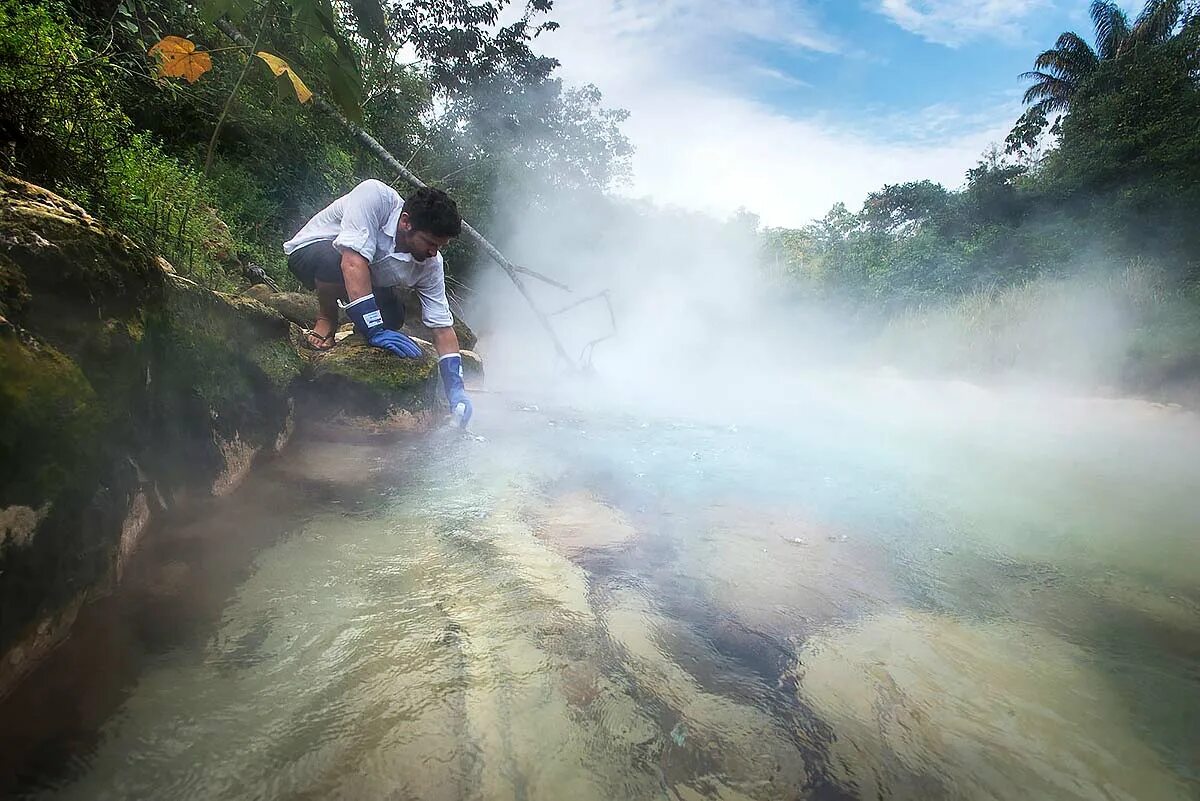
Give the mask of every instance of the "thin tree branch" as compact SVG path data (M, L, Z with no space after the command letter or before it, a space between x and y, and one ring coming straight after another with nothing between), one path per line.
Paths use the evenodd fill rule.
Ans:
M215 126L208 147L202 177L207 178L211 167L219 134L230 109L234 102L237 94L254 60L263 33L270 15L270 3L268 3L264 10L254 42L250 46L250 50L247 56L247 60L223 108Z

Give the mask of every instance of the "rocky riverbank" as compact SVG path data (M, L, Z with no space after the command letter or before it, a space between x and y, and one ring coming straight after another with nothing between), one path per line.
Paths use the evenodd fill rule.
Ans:
M350 336L328 355L303 350L299 325L255 298L214 292L174 273L169 264L97 221L77 206L40 188L0 173L0 663L0 696L67 634L82 604L115 585L150 521L195 499L225 494L238 485L256 460L279 451L305 416L374 430L427 428L439 417L436 359L431 347L422 360L400 361Z

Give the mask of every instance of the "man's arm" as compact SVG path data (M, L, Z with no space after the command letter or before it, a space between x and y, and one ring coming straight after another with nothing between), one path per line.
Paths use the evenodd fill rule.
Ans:
M458 421L458 426L465 427L473 414L472 404L465 390L463 380L462 361L459 351L459 342L453 327L436 327L431 329L435 347L439 355L438 365L447 399L452 414Z
M359 184L348 194L339 200L341 207L340 230L332 245L342 253L341 267L348 298L352 302L372 293L372 288L369 264L377 255L375 237L394 208L394 192L378 181L368 180Z
M348 301L352 302L373 292L369 264L366 258L354 250L347 249L342 252L341 263L341 268L347 292Z
M341 267L349 301L343 308L357 330L371 345L390 351L403 358L418 358L422 356L421 348L403 333L385 328L377 300L374 296L368 260L356 251L346 250L342 252Z
M461 348L455 331L453 327L438 327L432 329L432 336L434 345L439 357L452 354L457 354Z

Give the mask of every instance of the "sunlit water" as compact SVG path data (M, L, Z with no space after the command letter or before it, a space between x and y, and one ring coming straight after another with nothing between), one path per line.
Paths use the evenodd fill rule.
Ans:
M122 636L94 635L69 669L120 675L96 719L29 751L16 789L24 796L67 799L783 799L814 798L1193 799L1200 796L1200 465L1185 457L1199 430L1188 414L1074 406L1057 420L982 437L970 426L905 425L820 414L787 427L705 424L535 406L507 397L481 397L475 439L437 433L392 444L302 441L196 520L153 532L121 600Z

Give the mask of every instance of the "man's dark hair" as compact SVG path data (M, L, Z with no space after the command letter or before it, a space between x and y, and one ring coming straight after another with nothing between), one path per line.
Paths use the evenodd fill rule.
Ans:
M414 230L427 232L436 236L457 237L461 232L462 221L455 202L446 192L435 188L426 187L417 190L406 198L402 210L409 218Z

